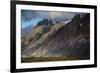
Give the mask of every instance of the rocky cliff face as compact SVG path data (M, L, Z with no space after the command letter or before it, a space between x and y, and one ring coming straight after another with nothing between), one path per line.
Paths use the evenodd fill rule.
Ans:
M53 24L52 26L48 27L48 30L44 30L47 32L41 32L44 28L45 26L44 25L40 25L33 28L32 29L30 32L28 32L27 36L23 37L22 40L22 53L21 53L23 57L26 56L44 57L55 56L75 56L80 58L81 59L89 59L90 57L90 16L87 12L87 14L83 14L83 15L78 14L75 16L74 17L69 23L65 24L60 22L61 23Z

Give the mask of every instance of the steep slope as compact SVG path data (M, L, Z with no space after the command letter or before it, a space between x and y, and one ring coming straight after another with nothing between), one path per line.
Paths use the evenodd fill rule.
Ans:
M25 45L27 46L22 47L22 55L23 57L26 56L43 57L51 57L68 56L72 56L79 57L81 59L89 59L90 57L90 26L89 28L90 24L90 16L89 14L85 14L83 15L77 14L69 23L65 24L61 23L61 22L56 24L49 27L47 32L42 32L42 34L38 34L40 31L41 30L43 29L43 25L36 26L36 27L31 30L27 36L27 37L24 38L24 42L22 43L26 44L24 43L29 42Z
M26 33L29 32L31 30L32 26L31 24L30 26L28 26L26 27L21 29L21 33L22 37L28 34Z

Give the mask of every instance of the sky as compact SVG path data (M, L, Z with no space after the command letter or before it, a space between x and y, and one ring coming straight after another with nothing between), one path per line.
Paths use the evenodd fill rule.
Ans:
M77 13L71 12L64 12L50 11L46 11L32 10L21 10L21 28L25 28L32 25L33 26L34 26L40 21L44 18L57 19L59 20L65 17L67 17L69 19L73 18L73 16Z
M35 26L38 22L48 15L48 13L46 12L41 11L27 10L21 10L21 22L22 28L23 28L27 27L31 25Z

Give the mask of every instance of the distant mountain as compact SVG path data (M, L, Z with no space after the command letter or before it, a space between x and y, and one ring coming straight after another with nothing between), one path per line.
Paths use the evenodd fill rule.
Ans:
M89 59L90 57L90 14L87 13L83 15L78 14L73 17L73 19L67 22L67 19L66 21L66 25L64 22L60 22L53 25L47 28L46 32L42 32L40 31L44 30L44 24L42 25L38 25L34 28L31 29L27 35L23 38L22 39L22 53L21 51L22 57L27 56L42 57L63 56L72 56L79 57L81 59Z
M58 22L62 22L70 20L68 17L64 16L62 17L56 17L51 20L55 23Z
M21 28L21 35L22 37L26 35L27 35L28 31L30 31L32 29L33 25L31 25L24 28Z

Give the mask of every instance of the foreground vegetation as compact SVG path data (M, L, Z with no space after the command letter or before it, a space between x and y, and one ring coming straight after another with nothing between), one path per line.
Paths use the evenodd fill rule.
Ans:
M72 60L79 60L81 58L74 56L70 56L64 57L66 56L61 56L59 57L21 57L21 61L22 63L29 62L40 62L53 61L59 61Z

